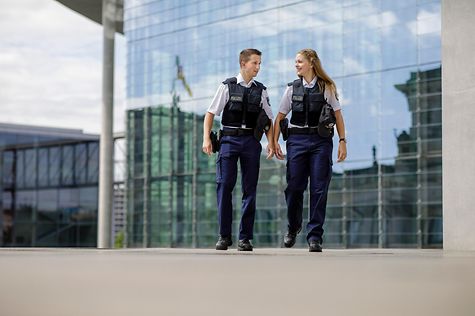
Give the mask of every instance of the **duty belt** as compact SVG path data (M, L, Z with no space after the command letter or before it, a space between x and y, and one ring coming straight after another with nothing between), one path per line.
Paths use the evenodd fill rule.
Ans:
M289 135L296 134L317 134L318 132L318 127L307 127L303 128L289 128L288 131Z
M253 135L254 132L253 129L229 128L224 128L222 131L222 135L225 136L238 136L249 135Z

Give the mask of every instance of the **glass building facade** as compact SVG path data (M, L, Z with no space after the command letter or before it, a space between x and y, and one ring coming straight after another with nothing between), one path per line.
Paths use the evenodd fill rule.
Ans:
M203 117L219 84L227 78L239 73L238 55L243 48L253 47L262 51L262 66L257 79L267 86L274 115L287 83L295 79L294 60L297 50L308 47L317 50L324 67L337 84L346 125L348 142L348 159L343 163L335 163L329 195L324 240L326 247L406 247L421 248L442 247L441 73L441 0L412 0L390 1L377 0L261 1L214 1L128 0L124 8L124 30L127 42L127 217L127 243L129 247L183 246L208 247L214 245L217 234L217 222L215 188L215 160L201 153ZM254 243L259 246L279 246L286 229L286 208L283 193L285 186L285 162L261 159ZM234 232L237 232L240 215L240 182L235 187ZM299 246L305 245L304 234L300 235Z
M0 223L2 230L0 245L10 247L96 247L97 234L98 174L99 150L99 136L83 134L81 131L5 124L0 124Z

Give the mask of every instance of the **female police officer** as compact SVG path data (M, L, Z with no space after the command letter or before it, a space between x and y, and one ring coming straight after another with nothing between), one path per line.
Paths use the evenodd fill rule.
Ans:
M222 114L223 135L218 156L216 173L219 233L219 238L216 246L216 250L227 250L232 244L231 232L232 224L232 192L236 183L237 171L237 161L240 160L242 177L242 215L239 235L238 250L243 251L252 251L253 247L251 241L253 237L253 232L256 204L256 190L258 179L261 148L260 140L255 139L254 133L258 125L260 113L267 116L267 120L272 120L273 116L268 100L266 88L263 84L253 79L260 70L261 58L261 52L256 49L245 49L240 54L240 72L237 76L225 80L219 87L204 119L203 150L206 154L211 155L212 151L210 132L213 122L214 116ZM272 128L268 128L266 134L268 141L267 156L269 160L274 154Z
M299 78L289 84L282 98L274 126L274 140L275 154L277 158L283 160L284 156L278 142L280 130L280 123L291 110L292 114L288 128L288 137L286 145L287 153L287 186L285 193L288 211L288 231L284 237L284 246L290 248L295 244L297 234L300 232L302 223L303 201L303 195L310 176L310 199L309 220L307 226L307 239L310 252L321 252L324 219L326 210L327 194L332 172L333 126L327 131L324 126L319 126L319 120L322 109L328 104L333 108L335 114L337 131L339 136L338 161L343 161L347 155L344 124L335 83L322 68L320 60L315 51L311 49L303 49L296 54L295 65L297 73Z

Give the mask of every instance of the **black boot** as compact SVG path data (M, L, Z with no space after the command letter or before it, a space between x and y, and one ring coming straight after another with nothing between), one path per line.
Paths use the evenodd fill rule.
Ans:
M219 238L216 244L216 250L227 250L229 246L233 245L232 244L232 240L231 237L227 237L219 236Z
M299 232L300 232L300 228L299 230L294 232L289 229L287 233L285 234L284 239L284 245L286 248L290 248L294 246L296 242L296 238Z
M239 240L238 245L238 251L253 251L253 246L249 239L242 239L244 240Z
M320 242L316 240L311 240L309 243L309 252L322 252L322 247L321 242Z

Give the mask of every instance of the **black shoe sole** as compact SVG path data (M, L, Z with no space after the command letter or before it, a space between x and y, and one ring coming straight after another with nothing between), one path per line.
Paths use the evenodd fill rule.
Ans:
M309 252L322 252L322 249L310 249L309 247Z
M253 248L249 249L250 248L239 248L239 246L237 250L240 251L253 251Z
M296 237L292 239L288 242L285 241L286 238L284 236L284 240L283 243L285 248L292 248L296 243Z
M216 250L228 250L228 247L227 246L225 247L216 246Z
M292 248L295 244L295 242L288 244L290 243L285 243L284 241L284 247L287 248Z

